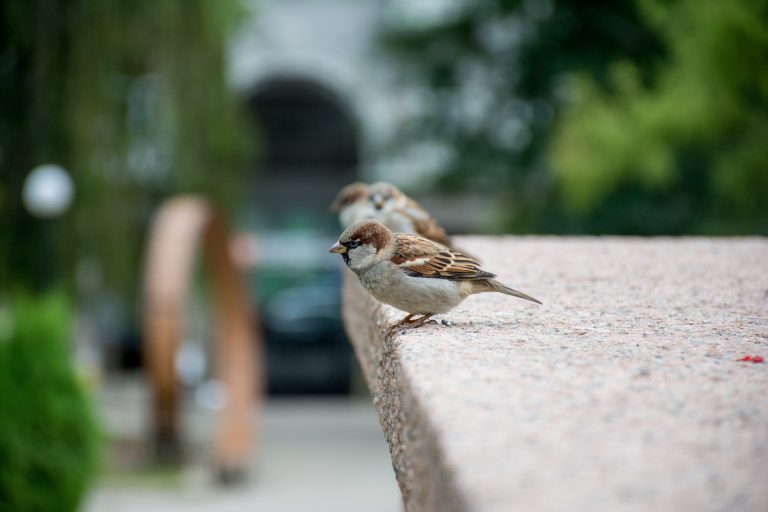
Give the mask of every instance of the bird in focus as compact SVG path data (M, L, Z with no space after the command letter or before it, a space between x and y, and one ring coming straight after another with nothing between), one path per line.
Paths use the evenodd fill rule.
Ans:
M478 262L472 258L421 236L394 232L376 220L369 220L352 225L344 231L328 252L340 253L346 265L356 274L364 288L376 299L409 314L392 327L404 326L417 327L423 325L432 315L450 311L470 295L487 292L498 292L542 304L537 299L507 286L496 280L494 274L481 269Z
M427 210L392 184L385 182L378 182L369 186L359 182L348 185L341 190L331 206L332 210L338 213L341 226L345 229L358 222L371 219L379 221L393 231L407 233L416 234L447 246L451 246L451 241L446 232Z

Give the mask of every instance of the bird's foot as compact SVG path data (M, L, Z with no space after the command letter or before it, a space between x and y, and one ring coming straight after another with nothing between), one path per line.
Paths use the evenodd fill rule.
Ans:
M428 322L437 323L433 320L429 320L434 314L425 314L417 318L413 318L417 314L409 314L404 318L390 327L387 332L387 335L391 335L395 333L398 329L403 328L411 329L419 327L423 325Z
M385 338L390 339L392 339L398 332L402 326L399 322L389 327L386 332L385 337Z
M410 322L409 327L412 328L416 328L421 326L425 324L433 315L434 314L425 314L419 318Z
M412 319L415 315L416 314L408 314L408 315L398 322L394 324L390 327L390 331L391 330L404 326L407 326L414 322L413 321Z

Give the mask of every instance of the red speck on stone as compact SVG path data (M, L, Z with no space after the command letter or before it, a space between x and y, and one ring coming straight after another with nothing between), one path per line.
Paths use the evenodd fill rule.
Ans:
M747 355L737 361L741 361L744 362L763 363L764 361L764 357L762 356L753 356Z

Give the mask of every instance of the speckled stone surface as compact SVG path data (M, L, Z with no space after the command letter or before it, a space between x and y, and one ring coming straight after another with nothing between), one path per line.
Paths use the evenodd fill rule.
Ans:
M472 254L482 255L484 269L497 273L501 281L543 300L543 307L499 294L474 295L453 311L436 318L453 321L453 327L431 324L387 338L384 331L404 314L369 298L349 272L345 281L344 319L377 407L407 511L482 511L486 512L583 510L596 511L768 511L768 365L737 361L746 354L768 356L768 239L661 239L523 237L488 238L464 236L458 243Z

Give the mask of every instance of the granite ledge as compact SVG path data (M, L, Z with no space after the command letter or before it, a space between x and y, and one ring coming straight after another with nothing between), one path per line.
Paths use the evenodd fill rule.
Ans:
M737 361L747 354L768 357L768 240L763 238L461 237L458 243L473 254L482 255L484 268L498 274L501 281L543 300L543 307L498 294L476 295L432 324L386 337L387 328L405 315L368 297L352 274L345 270L343 312L345 324L377 408L407 511L483 511L629 510L768 511L768 394L768 365ZM441 319L451 320L453 327L442 326Z

